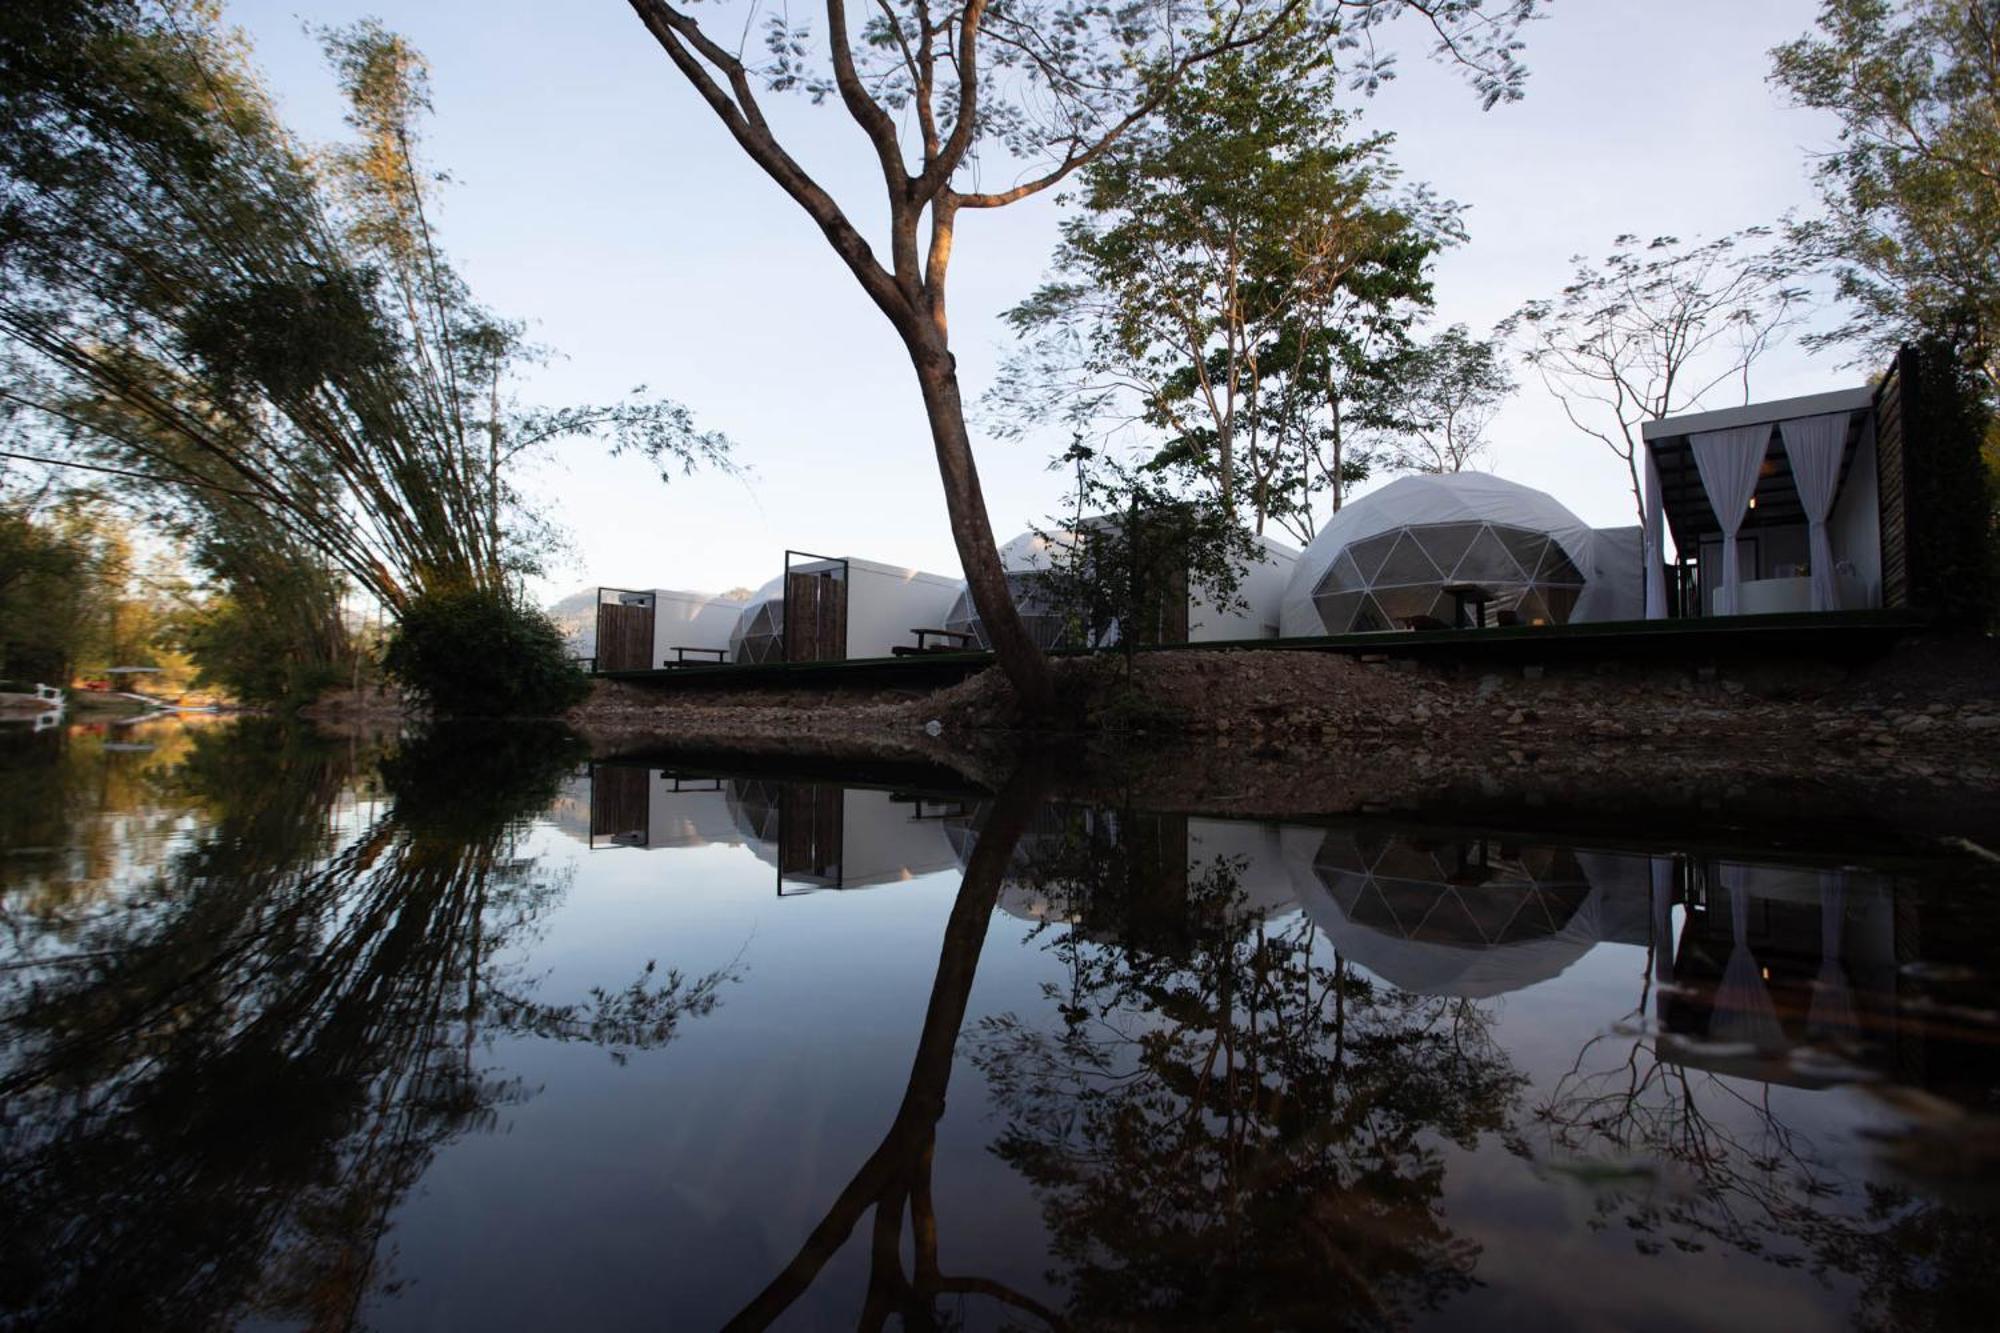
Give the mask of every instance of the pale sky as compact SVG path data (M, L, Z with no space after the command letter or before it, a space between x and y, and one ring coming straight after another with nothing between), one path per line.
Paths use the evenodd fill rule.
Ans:
M544 583L547 601L585 584L718 590L773 578L786 547L959 573L914 380L898 341L801 212L742 155L620 0L402 0L402 4L231 0L228 16L247 29L289 122L311 138L339 133L337 93L301 23L343 23L373 13L409 37L433 63L432 163L448 172L441 238L480 299L564 355L523 386L523 399L552 405L614 398L640 382L691 407L703 425L732 435L749 481L705 475L661 485L644 465L580 446L534 479L576 546ZM1486 113L1455 75L1426 61L1407 27L1401 79L1359 107L1368 125L1393 131L1405 174L1469 205L1470 242L1437 264L1438 327L1461 320L1481 332L1528 298L1556 294L1576 252L1602 253L1619 232L1712 236L1813 204L1807 154L1831 145L1831 122L1787 106L1766 82L1769 48L1810 28L1815 0L1560 0L1528 34L1528 97ZM951 291L954 339L967 400L977 400L1007 349L999 314L1041 279L1059 215L1047 198L961 220ZM1634 523L1621 462L1567 423L1540 383L1529 378L1494 423L1491 471L1548 490L1594 525ZM872 154L842 110L774 94L764 100L773 122L865 227L880 208ZM1066 441L977 439L978 458L996 536L1001 542L1058 509L1064 480L1045 465ZM1765 399L1861 382L1861 372L1786 347L1762 363L1751 388Z

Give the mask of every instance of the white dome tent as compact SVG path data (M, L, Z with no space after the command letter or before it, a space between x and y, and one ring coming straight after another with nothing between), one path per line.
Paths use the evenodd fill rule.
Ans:
M743 607L729 636L728 645L729 660L738 663L760 663L782 661L784 618L784 580L781 576L761 586Z
M1058 646L1062 637L1064 617L1057 613L1043 588L1040 576L1050 568L1057 542L1069 542L1073 535L1066 530L1046 536L1034 531L1022 533L1001 546L998 553L1011 595L1031 636L1044 651ZM963 586L944 619L944 628L972 636L973 646L986 651L992 648L968 589Z
M1573 620L1606 619L1638 614L1636 570L1629 590L1622 587L1627 533L1597 533L1545 492L1483 473L1405 476L1344 506L1321 530L1298 561L1282 600L1280 630L1287 637L1448 626L1456 622L1456 599L1445 590L1452 585L1475 585L1490 595L1486 614L1501 624L1560 624Z
M1266 536L1254 538L1262 553L1256 562L1242 571L1235 600L1242 604L1221 612L1205 601L1198 590L1189 594L1187 641L1195 643L1278 637L1278 607L1300 552ZM1044 650L1064 645L1065 617L1057 611L1042 582L1056 554L1075 539L1072 530L1059 530L1045 535L1032 529L1013 538L998 549L1010 591L1030 633ZM983 650L991 647L968 589L962 589L946 617L944 628L971 635L974 643ZM1100 647L1117 641L1115 623L1106 637ZM1085 519L1086 526L1105 520Z

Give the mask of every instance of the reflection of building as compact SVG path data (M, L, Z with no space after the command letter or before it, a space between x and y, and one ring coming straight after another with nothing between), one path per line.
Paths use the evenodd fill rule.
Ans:
M1325 931L1340 954L1402 990L1433 995L1483 999L1553 978L1606 939L1643 944L1647 927L1645 861L1484 836L1403 832L1366 827L1286 830L1286 852L1306 913Z
M1651 986L1661 1055L1675 1063L1767 1081L1811 1086L1852 1072L1842 1061L1882 1036L1898 1044L1899 917L1890 883L1881 875L1840 866L1806 867L1748 860L1581 849L1494 835L1361 825L1321 829L1295 826L1284 829L1285 854L1305 910L1343 957L1402 990L1439 997L1488 998L1554 979L1602 942L1653 948Z
M714 845L745 846L778 870L781 893L814 888L856 888L902 880L954 867L953 848L943 829L943 819L964 809L958 804L878 789L819 782L719 777L637 765L599 764L591 772L590 819L591 847L687 848Z
M1660 990L1656 1013L1662 1027L1661 1054L1680 1063L1772 1081L1811 1085L1825 1080L1814 1059L1801 1058L1798 1047L1826 1053L1855 1045L1876 1025L1892 1032L1898 982L1898 921L1892 885L1880 874L1844 867L1808 868L1709 858L1659 858L1654 861L1657 930L1664 943L1655 958L1656 974L1672 984ZM1684 915L1677 936L1670 923L1676 905Z
M1194 894L1228 901L1230 911L1244 921L1275 918L1297 910L1277 824L1062 805L1044 805L1014 850L997 906L1009 914L1028 921L1067 920L1096 938L1179 929ZM945 821L961 867L969 860L985 811L977 810Z

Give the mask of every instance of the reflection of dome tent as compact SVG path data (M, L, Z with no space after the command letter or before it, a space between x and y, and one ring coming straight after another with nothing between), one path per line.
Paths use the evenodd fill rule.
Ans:
M1451 584L1477 585L1492 594L1488 612L1525 625L1637 616L1640 590L1634 528L1595 532L1548 494L1485 473L1405 476L1351 502L1334 515L1300 558L1282 600L1281 628L1286 637L1396 629L1413 622L1455 623L1455 600L1443 590Z
M1604 938L1604 897L1568 849L1529 846L1511 857L1492 855L1487 841L1433 843L1404 835L1361 831L1301 831L1287 838L1287 852L1308 915L1330 936L1340 953L1401 990L1430 995L1485 999L1553 978Z
M1187 641L1196 643L1276 637L1278 606L1299 555L1294 549L1262 535L1253 538L1263 550L1261 558L1242 573L1235 599L1244 605L1222 612L1207 604L1196 590L1189 596ZM1047 594L1043 578L1059 550L1074 541L1070 529L1043 534L1032 530L1016 536L998 549L1010 592L1032 636L1043 649L1061 646L1065 620ZM979 648L991 648L968 590L962 590L946 616L945 628L972 635ZM1085 529L1107 520L1085 519ZM1115 626L1105 644L1117 641Z

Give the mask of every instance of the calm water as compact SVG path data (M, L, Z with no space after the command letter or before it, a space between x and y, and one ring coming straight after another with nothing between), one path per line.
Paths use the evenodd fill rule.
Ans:
M248 723L0 734L0 1305L6 1327L708 1328L738 1326L1786 1328L1991 1326L2000 1240L1995 870L1975 859L1836 829L1775 851L1742 834L1554 836L1530 828L1334 820L1278 825L1042 802L1030 773L996 797L937 774L750 771L679 761L587 765L560 736L475 731L369 746Z

